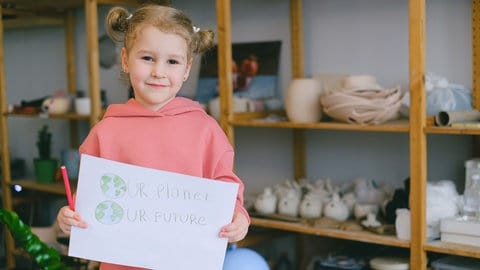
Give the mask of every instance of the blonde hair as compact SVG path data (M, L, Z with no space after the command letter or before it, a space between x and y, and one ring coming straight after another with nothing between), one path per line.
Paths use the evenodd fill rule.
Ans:
M126 9L121 7L114 7L108 13L106 19L106 30L111 39L117 42L122 43L128 52L132 47L140 30L144 27L148 25L154 26L162 32L176 34L183 38L186 42L188 50L187 53L188 60L192 59L193 53L203 53L212 47L214 42L214 32L210 30L205 30L197 28L183 11L167 6L155 5L150 4L141 7L132 14Z

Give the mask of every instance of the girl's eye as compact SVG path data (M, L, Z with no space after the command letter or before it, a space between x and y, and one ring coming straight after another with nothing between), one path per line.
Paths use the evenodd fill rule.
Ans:
M153 62L153 58L149 56L143 56L142 59L143 60L150 62Z
M171 59L167 61L169 64L179 64L179 61L172 59Z

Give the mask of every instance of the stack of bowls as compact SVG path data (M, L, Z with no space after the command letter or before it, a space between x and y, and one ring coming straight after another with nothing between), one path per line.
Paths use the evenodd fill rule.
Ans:
M332 118L339 121L357 124L372 125L377 125L393 119L398 118L402 97L402 93L399 87L384 89L377 84L375 77L366 75L360 76L348 76L343 79L342 84L342 88L336 91L332 91L324 94L321 99L322 106L325 113Z

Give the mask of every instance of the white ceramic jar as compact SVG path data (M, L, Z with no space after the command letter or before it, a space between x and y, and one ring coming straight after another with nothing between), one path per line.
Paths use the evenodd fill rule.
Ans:
M399 208L401 209L396 209L396 215L395 226L397 238L401 240L409 241L411 237L411 230L410 213L409 209L403 208Z
M285 107L288 119L293 122L308 123L318 122L321 118L322 112L320 100L321 92L321 85L320 80L308 78L301 78L292 80L287 90L285 97Z

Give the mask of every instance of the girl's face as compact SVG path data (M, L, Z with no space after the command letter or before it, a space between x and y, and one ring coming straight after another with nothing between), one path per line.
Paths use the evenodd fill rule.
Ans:
M192 63L187 58L187 45L185 40L176 34L165 33L152 26L145 26L139 33L131 49L127 52L126 48L122 48L121 55L123 72L128 73L135 95L135 99L146 107L154 111L161 108L176 96L180 89L183 83L188 77Z

